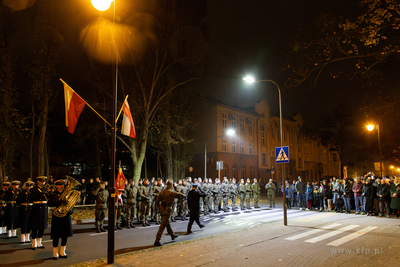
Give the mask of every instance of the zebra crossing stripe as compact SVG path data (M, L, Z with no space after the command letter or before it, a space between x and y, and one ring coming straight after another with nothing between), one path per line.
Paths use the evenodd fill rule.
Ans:
M357 227L359 227L359 225L349 225L347 226L342 228L325 234L315 237L311 239L306 240L303 242L311 243L315 243L321 241L339 234L349 230L353 229Z
M342 224L334 223L329 225L319 228L321 229L316 229L305 232L291 237L285 238L285 240L295 240L309 236L323 231L324 230L330 229L338 226Z
M235 225L239 226L245 224L247 224L246 220L245 222L240 222Z
M359 231L343 237L327 244L327 245L334 246L339 246L350 241L359 237L377 228L376 226L369 226L364 228Z

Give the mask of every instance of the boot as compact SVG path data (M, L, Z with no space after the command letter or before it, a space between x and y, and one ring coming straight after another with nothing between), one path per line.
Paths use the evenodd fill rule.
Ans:
M25 243L26 242L25 239L25 234L21 234L21 243Z
M67 254L66 253L66 246L61 246L60 253L60 258L68 258Z
M7 234L7 230L5 226L3 227L2 228L2 234Z
M161 244L160 242L161 241L155 241L154 246L163 246L162 242Z
M8 234L6 239L10 239L12 236L12 230L8 230Z
M135 226L132 221L131 226L133 228L135 228Z
M25 243L30 243L30 235L31 234L27 233L25 235Z
M32 250L36 250L37 248L37 239L32 239Z
M46 248L42 245L42 238L37 238L37 248L42 249Z
M131 224L129 222L127 225L127 229L131 229Z
M17 230L15 229L13 229L12 232L12 236L13 238L17 238L17 232L16 234Z
M178 234L173 234L172 236L171 234L171 239L174 240L180 235Z
M116 225L116 230L122 230L122 229L119 224L118 222Z
M172 223L173 222L177 222L176 221L174 218L171 218Z
M58 247L53 247L53 260L58 260L59 255L58 252Z
M101 233L100 227L98 226L96 227L97 231L95 232L100 233Z
M4 234L3 233L3 227L0 227L0 235Z
M100 225L100 231L102 232L106 232L106 231L103 227L103 225Z
M145 225L146 223L146 226L150 226L149 222L146 221Z
M158 221L156 221L156 225L159 225L161 223Z

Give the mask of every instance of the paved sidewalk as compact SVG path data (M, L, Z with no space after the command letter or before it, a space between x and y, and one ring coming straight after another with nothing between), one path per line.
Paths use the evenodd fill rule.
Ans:
M306 218L289 220L288 226L283 226L283 222L271 223L261 226L200 239L180 242L178 237L177 242L159 247L123 254L116 253L114 265L107 265L107 259L101 259L72 266L160 266L215 266L320 266L324 265L331 266L374 266L378 265L391 266L398 266L400 255L400 220L356 215L350 215L331 213L320 213L310 212L310 217ZM356 235L354 240L344 244L343 248L352 249L350 253L335 251L343 247L330 247L327 243L337 238L312 243L308 243L301 239L291 241L285 238L312 231L318 231L331 233L335 231L329 231L317 230L331 223L351 228L355 225L360 228L372 225L376 226L375 230L362 235L361 230L348 231L343 229L335 230L343 235L347 234ZM170 241L169 235L163 235L162 241ZM149 242L153 241L154 237L150 237ZM368 248L369 254L365 253Z

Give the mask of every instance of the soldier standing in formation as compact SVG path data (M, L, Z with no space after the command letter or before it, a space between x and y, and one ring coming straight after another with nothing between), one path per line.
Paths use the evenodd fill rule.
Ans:
M143 181L143 185L139 190L139 195L141 198L141 212L140 210L141 215L141 219L142 225L143 227L150 226L150 225L147 219L148 214L149 210L149 199L148 199L150 192L149 185L148 187L149 182L147 178L146 177Z
M223 205L223 210L224 212L228 212L229 210L228 204L229 202L229 187L228 180L225 176L222 184L220 190L222 195Z
M256 178L254 178L254 181L252 185L252 191L254 198L254 208L260 208L260 206L258 204L261 192L260 190L260 186Z
M204 178L202 186L202 190L205 192L205 196L203 198L203 205L204 215L205 215L209 214L210 210L209 203L210 197L209 188L210 190L210 185L207 178Z
M232 202L231 201L231 205L232 211L236 211L239 209L236 206L237 197L238 193L238 187L236 183L236 179L234 178L233 177L231 184L229 186L229 196Z
M140 178L138 181L137 192L138 190L137 199L137 219L140 224L141 222L141 212L140 214L141 208L141 199L142 199L139 193L142 189L143 185L143 182Z
M265 187L265 188L267 191L267 195L269 200L270 208L272 207L275 208L275 196L276 188L275 184L274 184L272 179L270 179L268 184Z
M213 202L214 206L213 207L214 213L219 213L219 206L220 200L219 196L220 194L220 190L219 179L217 178L216 177L214 185L212 186L211 190L213 197Z
M215 212L213 208L214 199L214 195L212 191L214 184L213 185L213 181L210 177L208 180L208 187L209 185L208 194L208 198L209 212Z
M160 192L163 190L162 182L161 178L157 178L157 180L156 185L152 187L152 194L154 199L153 204L154 214L154 218L156 225L159 225L161 221L161 218L159 208L159 203L158 203L155 201Z
M170 225L170 219L172 211L171 207L173 203L175 198L179 198L180 199L187 196L173 190L173 181L169 179L167 181L165 190L161 191L157 197L156 201L160 203L161 223L158 231L156 235L156 239L154 245L156 246L160 246L164 245L160 242L164 229L167 228L168 233L174 241L179 235L174 233Z
M0 191L0 234L7 234L7 229L5 221L4 214L6 206L6 202L4 201L4 197L9 188L9 187L11 184L10 182L6 181L2 183L2 187Z
M133 228L135 228L135 225L133 223L134 218L136 213L136 204L137 192L137 188L134 183L134 179L130 179L128 184L126 188L125 187L126 201L126 215L127 227L128 229Z
M33 203L29 201L29 196L30 190L34 184L34 182L28 181L24 183L25 188L23 191L19 193L17 200L17 202L20 206L18 218L18 226L21 230L21 243L30 243L30 237L29 239L30 231L28 227L29 219Z
M246 187L244 181L244 179L241 179L241 180L238 191L239 191L240 203L241 210L245 210L245 203L246 191Z
M6 206L4 214L4 219L7 226L8 234L7 239L12 238L17 238L17 234L16 233L17 229L18 217L19 209L19 205L16 200L20 191L19 189L20 181L11 181L11 187L6 191L4 198L5 203L6 201Z
M48 194L44 187L47 177L45 176L38 176L36 185L30 190L29 199L28 197L30 203L33 203L28 225L32 232L31 236L32 240L32 249L34 250L37 248L42 249L46 248L42 244L42 239L44 231L48 225L48 205L47 203L49 195Z
M187 202L186 197L184 198L179 199L179 211L181 218L182 221L184 221L186 220L186 216L187 212L186 210ZM187 188L185 184L184 186L182 180L179 180L177 190L178 188L178 191L186 196Z
M246 207L247 209L251 209L250 205L252 192L252 188L251 183L249 178L248 178L245 185L246 194L245 199L246 197Z
M105 183L102 181L100 184L100 189L97 194L96 198L95 213L95 224L97 231L97 233L104 232L106 231L103 227L105 215L107 211L107 205L109 196L109 192L105 189Z
M122 223L123 207L123 200L125 197L125 193L123 188L121 188L117 190L117 196L115 200L116 201L115 204L116 215L115 220L115 230L122 230L121 223Z
M66 250L67 238L73 235L72 229L71 216L73 211L71 210L61 217L55 216L54 210L53 213L51 227L51 238L53 241L53 260L58 260L58 258L67 258ZM64 180L58 180L53 184L56 186L56 190L50 195L48 202L48 206L53 208L53 210L57 208L63 204L68 204L68 201L65 199L60 199L61 196L64 190ZM58 244L61 237L61 247L59 252Z

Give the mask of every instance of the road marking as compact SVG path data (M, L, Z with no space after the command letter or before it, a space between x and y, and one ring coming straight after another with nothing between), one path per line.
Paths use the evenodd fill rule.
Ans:
M303 218L297 219L294 221L301 222L306 222L313 221L324 218L336 215L332 213L323 213L321 214L316 214L310 217Z
M335 246L339 246L343 244L359 237L377 228L376 226L369 226L367 227L366 227L357 232L351 234L336 240L329 243L326 245Z
M89 234L89 236L93 236L105 234L108 232L101 232L103 233L99 233Z
M314 238L303 241L309 243L314 243L327 239L331 237L339 234L349 230L353 229L357 227L359 227L359 225L349 225L347 226L337 230L333 231L330 232Z
M338 226L342 224L334 223L333 224L327 225L318 229L311 230L297 235L290 237L284 239L287 240L295 240L312 235L323 231L324 230L333 228Z
M239 226L245 224L247 224L246 220L245 222L240 222L235 225Z

